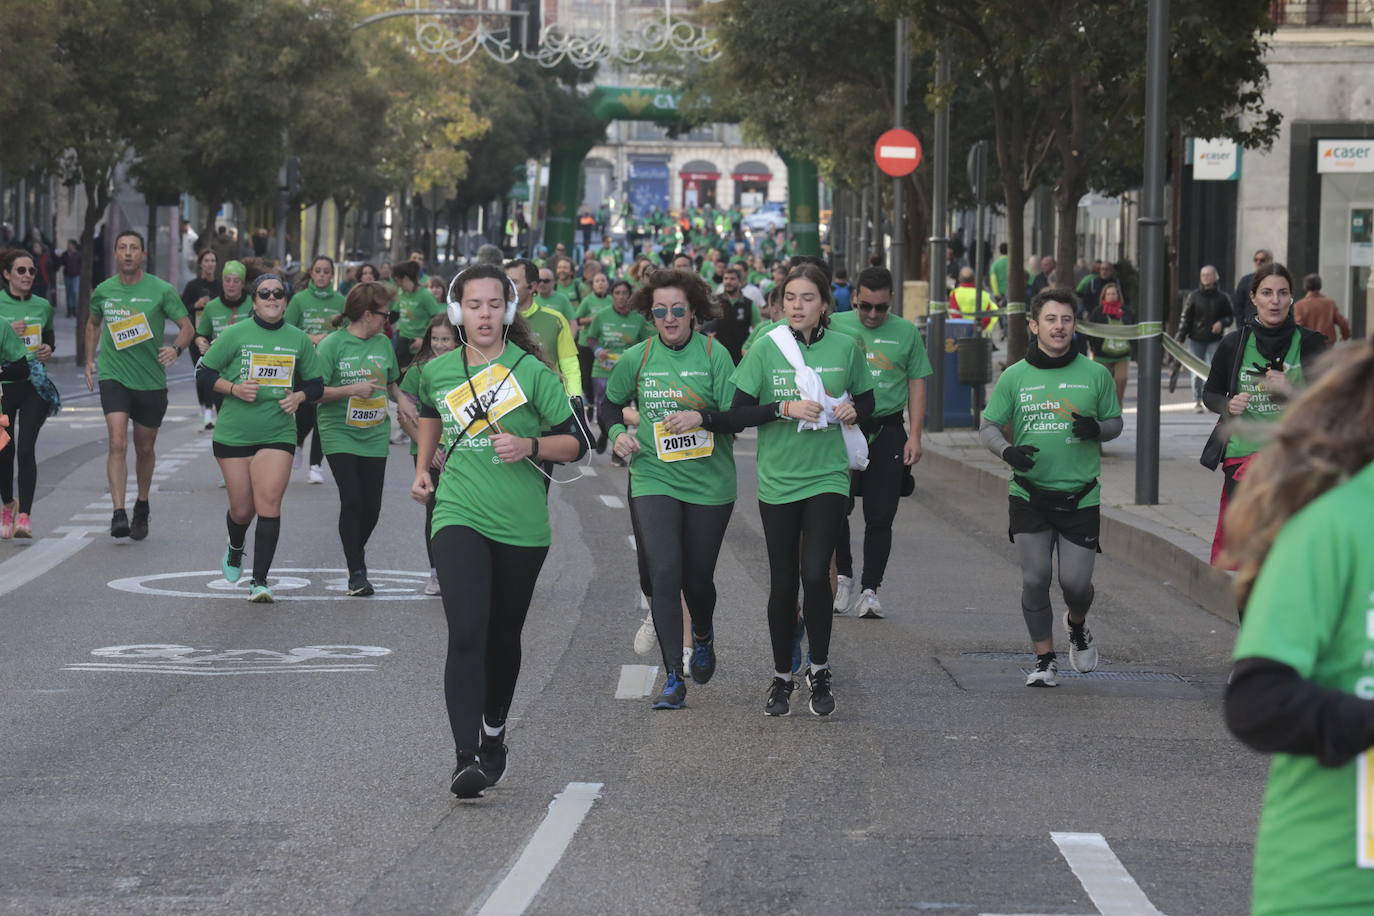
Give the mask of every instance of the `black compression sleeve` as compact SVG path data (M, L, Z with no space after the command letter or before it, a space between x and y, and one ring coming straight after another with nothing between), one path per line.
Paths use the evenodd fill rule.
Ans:
M550 429L548 434L557 435L570 435L576 438L579 447L578 454L572 461L580 460L587 453L589 445L585 436L582 426L571 414L564 422Z
M734 434L742 431L731 422L731 411L709 411L703 410L699 411L702 417L702 428L713 433Z
M875 398L872 390L852 397L853 402L857 413L857 418L856 422L863 422L870 418L873 414L875 407Z
M29 378L29 364L27 358L22 358L11 362L0 365L0 380L7 381L21 381Z
M296 389L305 393L305 403L316 403L322 398L324 391L324 386L322 377L318 377L311 379L302 381L297 383Z
M1266 658L1246 658L1236 664L1225 695L1225 719L1232 733L1251 748L1266 753L1288 753L1315 756L1321 765L1329 767L1342 766L1374 744L1374 703L1341 691L1321 687L1303 678L1291 667Z
M197 364L196 373L196 377L197 383L208 389L213 389L213 385L221 376L218 371L205 365L202 362Z
M418 417L426 419L442 419L441 415L435 407L423 404L418 407Z
M625 405L615 403L608 399L603 402L602 412L604 416L598 418L603 428L608 430L615 425L625 425L624 420L624 409Z
M759 426L777 419L777 408L775 403L760 404L755 396L737 390L734 397L731 408L726 415L726 421L735 429L740 430L754 426Z
M41 342L49 346L54 351L56 350L55 341L55 330L51 326L42 331Z

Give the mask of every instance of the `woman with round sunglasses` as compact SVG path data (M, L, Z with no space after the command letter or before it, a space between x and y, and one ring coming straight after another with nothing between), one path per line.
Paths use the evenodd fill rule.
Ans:
M695 683L706 684L715 672L714 617L717 597L713 574L736 498L733 427L727 416L735 392L729 379L735 367L725 347L694 331L699 323L712 317L716 306L706 284L691 271L661 270L650 273L631 299L631 308L652 321L657 335L627 348L609 376L603 404L615 455L630 462L630 501L638 532L637 543L650 578L651 611L666 674L665 686L651 704L654 709L681 709L687 702L683 667L683 598L691 620L692 652L686 669ZM637 403L640 419L635 436L628 434L622 413L631 402Z
M227 582L237 582L241 576L248 526L257 518L249 601L270 604L274 599L267 580L279 538L281 502L289 480L296 443L295 414L303 403L317 403L324 393L323 372L316 350L304 331L286 323L287 287L281 275L269 272L255 279L250 292L253 304L252 319L227 327L199 363L214 392L226 396L213 436L213 451L221 469L230 501L227 516L228 542L221 568Z
M21 374L14 372L15 378L3 378L3 411L9 422L10 443L0 453L0 539L32 537L31 513L37 479L36 441L49 414L50 403L38 392L26 369ZM21 249L13 249L0 254L0 322L6 325L4 358L12 361L35 360L42 363L48 360L54 349L53 307L46 299L32 293L37 269L32 255ZM14 494L16 456L18 460L18 499ZM16 334L21 339L22 345L16 345L13 338Z
M317 351L326 385L317 412L317 431L339 492L340 506L338 528L348 572L347 595L357 597L375 594L366 574L365 547L380 517L390 431L387 397L398 404L398 414L413 416L413 406L400 396L395 353L383 333L393 295L381 283L357 283L347 296L342 315L348 326L333 332L320 343Z

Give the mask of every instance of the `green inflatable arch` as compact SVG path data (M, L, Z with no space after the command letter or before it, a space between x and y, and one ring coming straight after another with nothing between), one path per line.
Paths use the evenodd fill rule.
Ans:
M571 249L574 245L582 163L594 144L577 143L553 146L550 157L545 243L551 248L561 242ZM819 256L819 184L816 166L808 160L779 151L788 171L788 193L789 233L796 243L798 253ZM593 113L607 125L616 120L639 120L669 124L680 122L677 93L660 89L597 87L590 95Z

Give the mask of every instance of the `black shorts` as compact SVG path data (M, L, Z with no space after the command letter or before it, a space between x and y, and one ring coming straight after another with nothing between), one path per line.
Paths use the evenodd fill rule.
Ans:
M294 456L296 447L294 443L286 443L282 442L247 445L232 445L216 442L212 442L212 450L215 458L251 458L263 449L275 449L284 451Z
M1062 537L1075 545L1100 552L1100 506L1081 508L1071 511L1052 511L1035 509L1026 500L1016 496L1009 496L1009 538L1013 541L1016 533L1036 533L1052 529Z
M130 389L118 381L101 379L98 383L103 413L107 415L113 413L126 413L135 424L148 428L159 429L168 405L168 394L166 389L144 390Z

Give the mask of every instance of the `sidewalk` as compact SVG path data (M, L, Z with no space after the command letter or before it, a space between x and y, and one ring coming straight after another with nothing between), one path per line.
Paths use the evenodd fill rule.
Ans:
M1160 419L1159 503L1152 506L1135 504L1135 476L1137 367L1133 363L1124 406L1124 434L1104 446L1102 465L1102 539L1104 552L1132 563L1221 617L1237 621L1230 574L1210 566L1209 560L1222 481L1220 472L1208 472L1197 461L1216 419L1213 413L1195 414L1189 374L1181 374L1176 393L1167 392L1168 371L1162 374L1162 403ZM1010 468L982 445L973 429L950 429L923 435L926 461L966 481L979 496L1005 501Z

